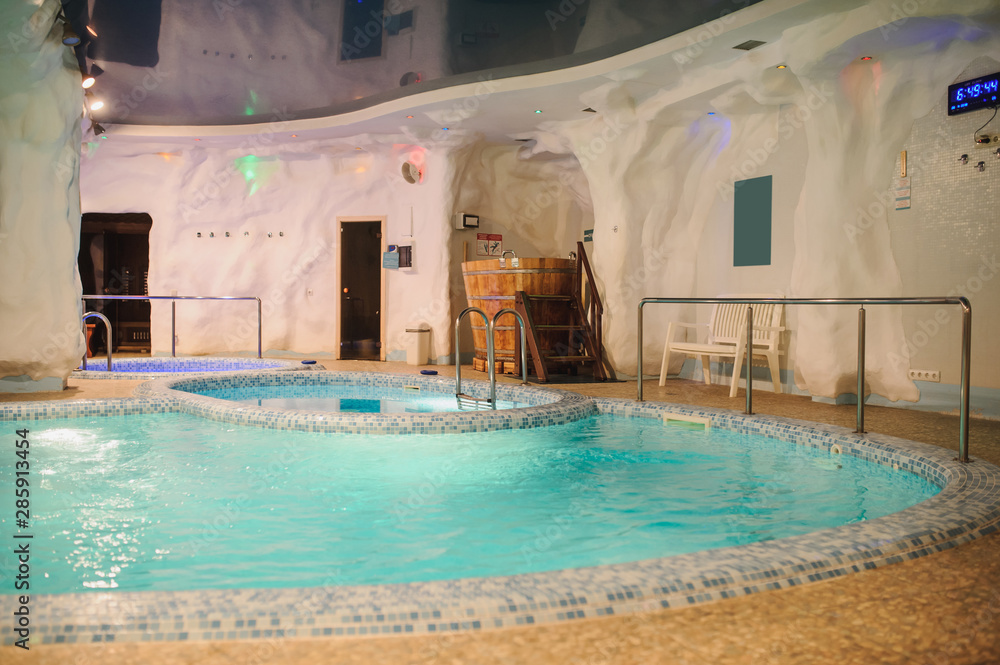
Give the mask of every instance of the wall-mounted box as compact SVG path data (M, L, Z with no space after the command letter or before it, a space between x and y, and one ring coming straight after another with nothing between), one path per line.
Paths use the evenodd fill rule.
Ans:
M479 229L479 216L460 212L455 214L455 228L459 230L466 229Z

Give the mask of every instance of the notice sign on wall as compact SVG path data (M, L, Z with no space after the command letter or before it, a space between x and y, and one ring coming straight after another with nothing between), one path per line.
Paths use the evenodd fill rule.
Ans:
M476 246L477 250L477 256L502 256L502 234L494 234L478 233Z

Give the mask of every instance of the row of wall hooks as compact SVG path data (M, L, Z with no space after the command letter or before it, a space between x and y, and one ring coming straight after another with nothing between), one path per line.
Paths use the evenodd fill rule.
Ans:
M213 232L209 232L207 236L206 236L201 232L196 232L196 237L199 238L205 237L211 238L215 238L216 234ZM243 237L249 238L251 234L248 230L243 232ZM228 238L231 237L231 233L228 231L224 232L224 237ZM267 237L270 238L274 236L274 232L267 232ZM284 237L283 231L280 231L277 233L278 237Z

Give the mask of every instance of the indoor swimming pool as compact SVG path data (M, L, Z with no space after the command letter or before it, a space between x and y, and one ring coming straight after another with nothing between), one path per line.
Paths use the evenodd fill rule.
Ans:
M32 587L39 593L69 593L106 589L139 591L318 586L334 567L346 586L503 576L622 563L778 539L885 516L933 497L941 488L913 473L757 435L714 429L697 431L669 426L658 420L602 415L548 428L468 434L394 436L324 435L232 426L181 414L42 421L31 429L31 443L38 467L34 552L45 563L46 575ZM0 482L14 484L10 469L5 469Z
M65 403L11 403L0 406L0 421L27 431L32 444L34 550L45 574L33 580L33 621L44 628L42 642L253 639L471 631L686 606L828 579L946 550L995 530L1000 522L999 470L988 463L959 464L946 449L874 434L861 437L837 427L708 408L597 398L506 383L497 386L498 398L530 405L524 408L470 413L339 414L238 405L185 391L239 385L364 385L392 388L417 383L446 394L450 379L343 372L266 372L165 379L145 383L135 399ZM0 612L13 611L15 596L0 595ZM467 391L483 394L489 384L470 380ZM3 644L14 640L9 626L0 626Z

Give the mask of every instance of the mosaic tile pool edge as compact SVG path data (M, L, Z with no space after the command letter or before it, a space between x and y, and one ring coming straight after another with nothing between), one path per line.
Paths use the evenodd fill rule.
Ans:
M714 427L761 433L798 444L830 450L836 444L846 453L918 473L943 486L942 492L928 501L887 517L780 540L632 563L505 577L363 587L328 586L303 589L252 589L163 593L110 593L33 596L33 623L43 644L68 643L346 637L474 631L685 606L796 586L942 551L997 530L1000 523L1000 469L986 463L958 464L947 449L875 434L859 436L837 427L688 406L596 398L585 400L593 410L625 416L659 418L668 413L708 418ZM152 398L116 401L106 407L111 412L177 409L173 400ZM14 641L9 625L0 627L0 641L7 646ZM0 612L12 611L13 596L1 596ZM92 414L97 402L81 408L81 413Z
M593 415L596 409L589 398L573 393L517 384L499 383L496 387L497 399L530 404L528 408L456 412L373 414L274 409L244 405L193 393L218 388L235 388L277 385L358 385L389 389L416 388L436 393L453 394L455 382L452 378L358 372L275 373L262 371L206 375L187 378L165 378L143 384L136 389L135 395L169 400L178 410L205 418L247 426L315 432L333 432L357 434L447 434L541 427L566 423ZM464 393L474 397L488 396L489 383L481 381L465 381L462 385Z

